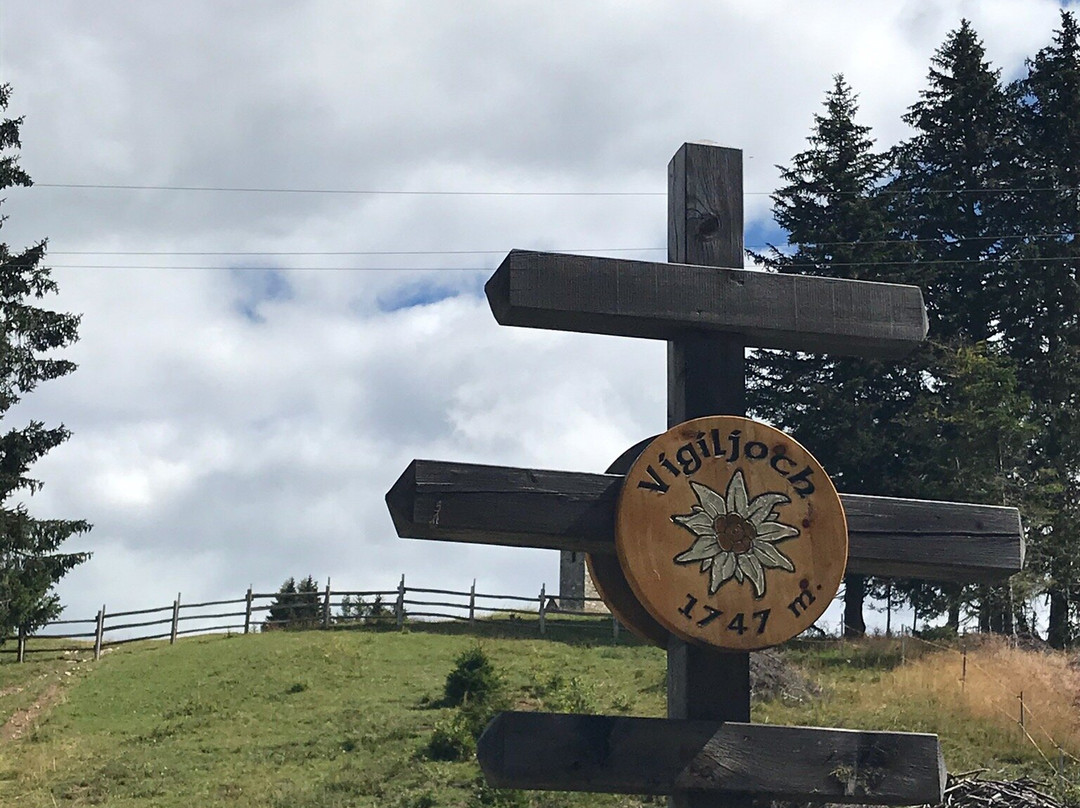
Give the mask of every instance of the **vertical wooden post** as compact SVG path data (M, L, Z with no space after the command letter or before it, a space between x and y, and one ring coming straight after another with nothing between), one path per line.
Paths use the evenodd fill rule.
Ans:
M474 625L475 621L476 584L476 579L473 579L470 591L469 604L468 619L470 626Z
M170 644L175 644L177 638L181 593L178 592L176 599L174 600L170 634Z
M245 598L244 634L249 634L252 614L253 592L253 585L249 584Z
M331 598L331 579L328 577L324 595L322 622L323 629L329 629L331 608L330 604Z
M1025 728L1025 718L1024 695L1022 689L1019 693L1019 726L1023 731Z
M97 619L95 632L94 653L94 660L96 661L100 659L102 648L103 639L104 623L106 612L106 608L104 604L97 614Z
M685 143L675 154L668 166L668 262L738 268L744 264L742 151L701 143ZM696 333L668 342L668 426L706 415L744 415L746 410L745 383L745 342L736 336ZM750 720L749 653L723 653L711 648L692 646L672 637L667 651L668 717L682 719L707 719L746 722ZM675 794L670 801L671 808L742 808L751 804L749 798L720 798L684 792Z
M25 630L21 627L18 630L16 654L16 660L19 664L25 662L26 646L27 638Z
M612 614L612 629L613 643L618 645L619 637L619 628L620 630L619 622L617 618L613 612Z
M546 632L546 624L545 620L546 616L546 584L542 584L539 596L539 633L543 636Z
M405 575L402 574L399 584L397 597L395 605L395 611L396 623L399 630L403 630L404 626L404 611L405 590Z

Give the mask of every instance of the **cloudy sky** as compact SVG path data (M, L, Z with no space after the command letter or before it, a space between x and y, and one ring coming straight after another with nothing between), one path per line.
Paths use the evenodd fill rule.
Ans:
M482 284L510 248L525 248L664 259L666 163L684 141L707 140L744 150L748 247L779 238L768 213L777 168L800 150L833 75L842 72L861 96L861 117L885 147L906 135L900 116L923 88L931 54L963 17L970 17L1005 79L1015 78L1057 25L1059 4L1048 0L860 2L377 2L373 0L0 0L0 78L15 91L7 114L23 117L23 165L37 185L6 192L3 240L16 249L46 237L61 294L48 305L83 314L80 342L68 353L80 370L42 387L5 418L5 429L35 417L69 426L74 436L34 468L47 487L29 503L37 516L88 518L94 532L66 545L95 555L60 585L68 617L91 616L103 602L113 609L236 596L249 586L273 591L288 576L332 577L336 588L390 588L403 572L414 585L527 593L557 584L557 554L396 539L382 496L413 457L601 472L624 448L664 426L664 349L662 343L497 327L482 296Z

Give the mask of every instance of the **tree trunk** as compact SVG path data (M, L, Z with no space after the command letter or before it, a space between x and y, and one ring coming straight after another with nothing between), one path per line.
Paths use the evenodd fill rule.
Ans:
M948 585L944 587L947 598L948 606L947 627L958 634L960 626L960 620L962 585Z
M1050 591L1049 625L1047 633L1047 641L1053 647L1060 649L1066 648L1070 644L1071 635L1068 617L1069 606L1067 594L1064 589L1056 588Z
M864 575L846 574L844 578L845 591L844 600L844 637L849 638L864 637L866 630L863 608L866 592L866 583Z

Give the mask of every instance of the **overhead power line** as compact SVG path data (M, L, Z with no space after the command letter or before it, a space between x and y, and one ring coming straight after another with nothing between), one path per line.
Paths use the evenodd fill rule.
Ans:
M34 187L69 189L163 191L247 193L290 194L369 195L418 196L577 196L666 196L666 192L630 191L498 191L354 189L280 188L205 186L138 185L120 184L60 183L47 183L35 182Z
M429 272L478 271L492 271L493 267L430 266L426 267L404 266L276 266L254 265L245 266L213 265L81 264L52 264L52 269L128 269L144 271L184 270L237 271L310 271L359 272L419 271ZM974 264L1047 263L1080 261L1080 255L1065 256L969 259L944 259L897 261L842 262L828 261L785 264L785 268L862 267L916 266Z
M372 189L290 188L215 186L83 183L59 183L35 182L32 187L62 189L139 191L197 192L330 195L391 196L483 196L506 197L662 197L667 195L667 191L542 191L500 190L428 190ZM1055 186L1009 186L974 188L919 189L914 193L931 195L950 194L984 194L1011 193L1022 194L1065 191L1074 192L1080 191L1080 186ZM813 194L817 197L863 195L862 191L836 191L825 194ZM770 196L777 191L744 191L742 196ZM884 193L895 195L912 193L903 189Z

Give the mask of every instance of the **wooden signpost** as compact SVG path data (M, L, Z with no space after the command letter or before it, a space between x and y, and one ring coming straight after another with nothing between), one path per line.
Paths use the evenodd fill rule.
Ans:
M477 747L481 766L492 785L517 788L670 794L675 808L745 805L757 798L877 804L937 803L942 799L945 772L936 735L750 725L749 649L782 642L816 619L835 591L845 566L852 572L959 582L1000 580L1022 568L1023 548L1018 512L1011 508L836 494L822 468L790 438L745 418L744 350L749 345L881 357L901 357L925 338L928 323L920 291L913 287L743 270L741 151L702 144L684 144L669 164L669 260L668 264L513 251L485 287L500 324L668 340L668 432L630 448L602 475L415 460L385 496L396 530L404 537L585 551L598 589L614 613L638 634L668 650L668 719L504 713L494 720Z
M751 650L776 645L801 633L820 617L836 594L843 577L848 551L847 524L840 499L823 468L802 446L774 428L741 417L714 416L681 423L649 443L628 472L617 505L615 531L618 563L636 600L670 632L686 641L732 650Z

